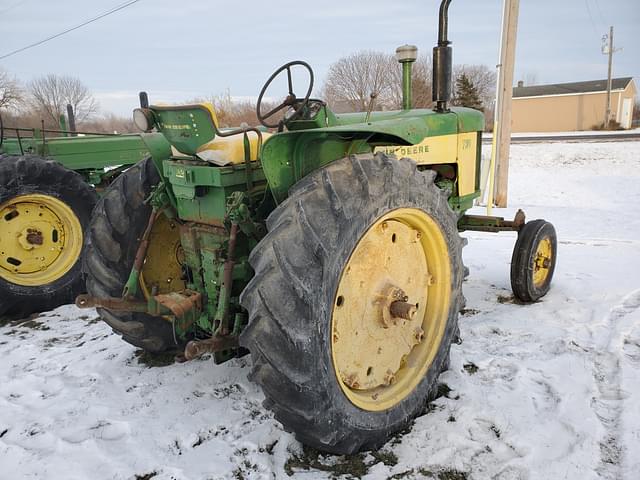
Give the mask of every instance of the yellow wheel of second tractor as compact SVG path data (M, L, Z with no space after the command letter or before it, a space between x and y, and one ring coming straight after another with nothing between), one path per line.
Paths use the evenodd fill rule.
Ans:
M239 341L251 352L253 361L252 379L260 385L276 418L306 444L328 452L343 454L380 446L392 434L406 427L415 416L420 415L437 390L437 377L447 366L450 346L457 333L457 317L463 302L461 284L464 272L461 257L462 242L457 232L457 217L447 204L447 194L434 185L434 172L419 172L411 159L396 159L380 153L343 158L305 177L290 191L289 198L272 213L267 222L269 232L249 257L256 274L241 296L242 305L249 311L249 322Z
M84 248L84 229L88 225L92 209L97 199L94 189L78 174L53 161L34 156L0 156L0 314L6 312L21 314L50 309L65 303L71 303L76 295L85 290L81 272L81 260Z
M83 245L83 233L80 221L75 213L66 203L50 195L38 194L24 194L0 204L0 269L0 278L17 285L34 287L48 284L64 276L78 260Z

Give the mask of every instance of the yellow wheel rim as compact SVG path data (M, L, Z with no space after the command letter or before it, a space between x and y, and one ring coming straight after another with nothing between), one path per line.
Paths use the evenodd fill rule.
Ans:
M544 285L549 275L549 270L552 263L553 253L551 238L545 237L540 242L537 247L534 258L533 267L533 282L536 287Z
M150 297L153 289L159 294L185 290L185 285L182 279L182 265L184 261L184 252L181 245L178 225L164 215L160 215L156 220L151 231L147 253L140 277L140 285L146 299Z
M81 223L71 208L62 201L52 196L41 194L30 194L15 197L0 205L0 278L17 285L26 286L36 286L48 284L62 277L75 265L81 254L83 242L83 233Z
M391 211L376 221L361 237L342 272L332 312L332 357L334 369L342 391L355 406L368 411L380 411L393 407L409 395L423 378L438 352L445 330L449 313L451 293L451 270L447 244L441 229L429 215L418 209L403 208ZM406 318L400 318L391 313L396 305L414 307Z

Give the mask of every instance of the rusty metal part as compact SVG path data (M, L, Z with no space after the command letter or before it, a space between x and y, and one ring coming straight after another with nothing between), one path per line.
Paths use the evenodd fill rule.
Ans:
M238 336L219 336L217 335L210 338L202 340L192 340L185 346L184 356L186 360L192 360L201 356L206 353L213 353L238 347Z
M146 255L149 243L149 237L151 233L155 221L160 213L160 211L154 209L150 215L148 223L144 232L140 243L134 260L133 267L137 272L141 271Z
M142 312L147 312L148 308L148 304L144 301L118 298L102 298L94 297L88 294L82 294L77 296L75 302L76 306L80 308L104 308L115 311Z
M177 318L183 318L190 312L194 310L201 310L202 304L202 295L198 292L189 290L185 290L182 292L172 292L165 294L161 294L154 296L155 301L171 311Z
M131 271L128 279L123 289L123 298L131 298L135 297L138 291L140 273L143 267L149 243L149 238L156 219L161 212L154 208L151 213L146 227L137 250Z
M513 221L506 220L502 217L475 215L466 215L462 216L458 223L458 229L461 231L480 231L489 232L512 231L519 231L524 226L526 219L525 214L520 208L516 213Z
M42 245L44 241L42 232L36 229L28 229L26 239L29 244L36 245Z
M400 318L408 320L412 320L417 312L417 305L413 304L401 300L397 300L392 302L389 308L391 313L392 317Z
M381 316L381 320L384 328L388 328L393 325L397 325L399 318L405 318L395 314L392 309L392 305L397 302L403 303L407 302L408 298L403 290L397 287L389 286L379 297L379 303L382 315ZM384 223L383 228L384 230Z
M216 324L221 326L220 333L224 335L229 333L229 329L227 323L229 307L229 303L231 295L233 270L235 263L235 251L237 242L238 224L233 222L230 230L227 254L227 258L224 264L223 277L218 305L216 311L216 315L215 320Z

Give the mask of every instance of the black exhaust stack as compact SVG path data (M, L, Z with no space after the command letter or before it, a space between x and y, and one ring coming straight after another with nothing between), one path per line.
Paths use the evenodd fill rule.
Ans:
M146 91L141 91L140 93L139 91L139 96L140 108L144 109L149 108L149 103L148 96Z
M451 0L442 0L439 12L439 21L438 42L437 46L433 48L433 67L432 98L436 105L436 112L447 112L448 108L447 104L450 100L451 94L452 70L452 48L449 46L451 42L448 39L448 10Z
M73 107L71 104L67 104L66 109L67 110L68 124L69 131L71 132L71 136L75 136L77 135L76 130L76 125L75 116L74 112Z

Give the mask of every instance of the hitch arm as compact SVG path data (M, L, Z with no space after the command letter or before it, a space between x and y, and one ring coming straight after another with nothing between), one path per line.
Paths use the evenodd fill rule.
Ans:
M519 232L526 220L524 212L519 209L516 214L513 221L506 220L502 217L475 215L463 215L458 222L458 227L459 231L479 231L490 232L511 231L515 231Z

